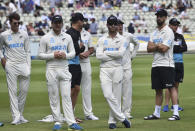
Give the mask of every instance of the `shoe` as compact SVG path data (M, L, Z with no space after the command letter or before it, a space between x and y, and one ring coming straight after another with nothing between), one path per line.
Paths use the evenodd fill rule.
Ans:
M76 123L73 123L73 124L69 126L68 130L83 130L83 128Z
M178 107L178 111L183 111L184 109L182 107ZM171 111L173 111L173 106L171 106Z
M170 121L180 120L180 117L178 115L174 115L171 117L167 119Z
M126 128L130 128L131 127L131 123L126 119L122 122L124 124Z
M0 123L0 127L4 126L4 125L1 121Z
M57 122L54 124L53 131L55 131L60 130L62 126L61 127L61 123Z
M21 124L20 121L20 117L15 117L15 118L11 123L12 125L16 125Z
M164 105L163 110L161 111L166 112L170 111L169 110L169 109L168 105Z
M37 120L40 122L54 122L53 116L51 115L49 115L45 117L41 120Z
M110 123L109 125L109 129L113 129L117 128L116 124L114 123Z
M153 115L151 115L144 117L144 120L153 120L158 119L160 118L156 116L152 114Z
M20 121L21 125L23 123L28 123L30 121L26 120L23 116L20 116Z
M88 117L87 115L85 119L88 120L99 120L99 118L94 115L89 115Z

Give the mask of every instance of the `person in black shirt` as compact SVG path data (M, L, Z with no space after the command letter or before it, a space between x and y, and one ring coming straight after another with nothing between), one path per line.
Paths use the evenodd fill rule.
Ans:
M84 22L85 19L81 13L75 13L72 15L71 22L71 28L65 32L71 36L73 41L76 54L76 55L73 59L69 60L69 70L72 75L71 88L71 96L73 108L74 109L76 104L78 95L80 91L81 76L82 76L80 63L79 58L79 54L83 52L84 52L85 48L84 44L82 42L80 33L82 30ZM76 120L78 123L83 122L80 119L76 118Z
M179 83L181 83L183 82L184 72L183 56L183 52L187 51L187 46L184 38L183 35L176 32L180 23L176 18L172 18L169 22L169 27L173 30L175 38L174 39L174 43L173 54L174 52L173 56L175 64L175 81L174 88L175 86L178 94L178 92ZM168 107L170 99L170 94L168 90L166 90L165 95L165 106L163 107L163 111L166 112L170 111L169 110L169 107ZM183 109L182 107L178 107L178 111L183 111ZM171 108L173 111L173 106ZM179 103L179 98L178 101Z

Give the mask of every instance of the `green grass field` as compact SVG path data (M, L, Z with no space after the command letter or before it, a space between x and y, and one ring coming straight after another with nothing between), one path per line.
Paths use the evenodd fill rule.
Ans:
M163 111L161 114L161 119L153 121L147 121L143 120L143 117L152 113L154 109L154 97L155 93L151 88L150 78L150 74L152 59L152 55L148 55L144 56L139 55L133 60L132 65L134 74L133 77L133 105L132 114L135 118L131 120L132 124L132 129L125 129L121 123L117 124L118 128L115 130L121 131L125 131L129 130L134 131L195 131L195 94L194 96L195 89L194 84L195 86L195 54L187 55L184 55L185 65L185 74L184 83L180 85L180 103L183 108L184 106L184 111L180 112L181 120L179 121L168 121L167 118L171 116L173 112L164 113ZM30 123L14 126L10 124L12 120L10 111L8 90L7 90L5 73L0 66L0 121L5 123L5 127L0 127L0 131L51 131L54 123L41 123L36 121L51 113L49 105L48 96L45 77L45 62L41 61L33 60L32 65L31 82L24 111L24 115L30 122ZM105 100L100 86L99 77L99 63L95 57L91 57L93 73L92 72L93 82L92 93L93 109L94 113L101 119L98 121L85 121L81 125L88 131L105 131L109 130L107 124L109 108ZM76 111L75 113L78 118L84 119L81 100L81 94L76 107ZM67 130L67 124L64 124L62 130Z

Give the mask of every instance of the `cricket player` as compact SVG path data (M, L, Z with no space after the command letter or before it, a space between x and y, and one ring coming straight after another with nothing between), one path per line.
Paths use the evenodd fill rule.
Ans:
M70 36L64 32L61 31L61 30L63 26L63 21L61 16L59 15L55 15L52 19L52 30L44 36L41 38L39 52L39 58L43 60L46 60L47 65L46 66L46 74L47 84L49 96L50 105L55 123L53 129L53 130L57 130L61 129L61 123L63 122L60 111L60 99L59 92L61 92L62 104L65 119L68 124L70 129L79 130L83 129L76 122L74 117L71 99L71 75L68 68L68 59L70 59L74 57L75 56L75 52L73 42Z
M20 17L17 13L13 13L9 15L9 18L11 29L8 30L2 33L0 39L0 56L2 65L5 70L6 74L7 83L10 100L10 104L12 115L13 120L11 124L15 125L29 122L23 116L24 107L28 90L29 86L30 78L31 60L30 55L30 51L29 38L27 33L21 30L19 30L19 25ZM19 93L17 93L17 81L19 81ZM3 52L4 49L4 54Z
M92 89L91 81L92 83L91 76L91 66L89 56L91 54L94 52L94 47L92 45L92 41L91 34L83 28L83 30L81 32L81 39L84 44L85 48L85 51L82 53L80 53L80 62L82 74L81 80L82 98L83 108L86 121L87 120L99 120L99 118L94 115L92 111L91 94L91 87Z
M154 89L156 93L155 102L155 110L153 114L148 116L144 117L144 120L150 120L159 119L160 117L161 106L163 101L163 89L168 89L171 95L173 106L174 107L173 116L167 119L171 121L180 120L178 109L177 95L177 91L175 87L174 86L174 65L173 54L174 38L174 34L173 32L165 22L167 18L168 14L166 10L162 9L158 9L156 13L157 19L156 18L157 24L157 29L151 34L150 39L148 43L147 50L149 52L153 52L154 56L153 62L152 65L151 77L152 83L152 89Z
M183 82L184 72L183 54L186 50L187 52L187 45L184 38L182 34L177 33L177 30L180 24L180 23L176 18L172 18L169 22L169 25L172 30L173 30L175 38L174 39L174 45L173 50L174 54L173 54L175 65L175 81L174 88L175 86L178 94L178 92L179 83L181 83ZM163 107L163 111L166 112L170 111L169 110L169 107L168 107L170 99L170 94L168 90L166 90L165 95L165 106ZM183 111L183 109L182 107L178 107L178 108L179 111ZM171 109L173 109L173 106L171 106ZM179 98L178 101L179 103Z
M79 14L78 12L73 14L70 21L71 21L71 28L66 31L66 33L70 35L73 41L74 46L76 54L74 58L69 60L69 70L72 75L71 86L71 95L73 110L75 109L76 104L78 96L80 91L80 87L82 74L80 63L79 57L80 53L84 52L85 48L84 44L82 43L81 36L80 32L82 31L84 22L85 20L84 16L80 13ZM79 123L83 122L82 121L81 119L77 118L76 117L76 122Z
M132 100L132 74L131 63L131 59L133 59L136 55L136 53L139 47L139 43L137 39L133 34L125 32L123 32L123 26L124 22L120 20L118 20L118 30L119 34L125 37L128 44L128 45L123 58L122 60L123 64L123 73L122 90L122 100L123 102L122 107L122 111L125 115L127 119L128 118L132 119L133 117L132 115L131 117ZM131 42L134 46L134 48L133 50L131 55L130 48L130 44Z
M116 123L118 121L122 122L125 126L126 128L130 128L131 125L129 121L126 119L124 114L122 113L121 108L120 102L122 82L123 75L122 60L124 53L126 49L127 43L125 42L125 38L117 33L118 25L118 21L116 17L112 15L107 19L107 22L108 34L105 35L98 40L98 46L96 52L96 57L101 61L100 68L100 77L101 87L103 91L104 96L109 104L110 110L108 123L110 129L114 129L117 128Z

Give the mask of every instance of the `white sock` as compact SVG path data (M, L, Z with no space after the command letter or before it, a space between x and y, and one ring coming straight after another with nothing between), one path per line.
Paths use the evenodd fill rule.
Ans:
M176 105L173 105L173 111L174 109L173 114L174 115L175 115L179 116L178 107L180 106Z
M160 116L161 106L155 105L155 108L154 115L160 118Z

